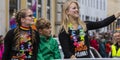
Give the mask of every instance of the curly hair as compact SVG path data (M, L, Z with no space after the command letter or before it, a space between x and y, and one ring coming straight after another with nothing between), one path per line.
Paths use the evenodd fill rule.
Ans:
M51 25L50 21L44 18L41 18L37 20L36 24L36 28L39 29L49 28Z

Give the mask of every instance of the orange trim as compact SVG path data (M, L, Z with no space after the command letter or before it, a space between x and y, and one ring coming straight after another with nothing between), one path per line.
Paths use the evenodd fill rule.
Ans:
M33 30L37 30L36 26L34 24L31 26Z

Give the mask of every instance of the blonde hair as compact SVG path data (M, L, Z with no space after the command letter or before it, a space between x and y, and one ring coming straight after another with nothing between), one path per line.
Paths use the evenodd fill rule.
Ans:
M68 25L70 22L69 21L69 17L66 12L68 12L66 11L70 8L69 7L72 3L76 3L77 7L78 5L78 9L79 11L79 6L77 1L75 0L70 0L66 2L65 2L62 7L62 15L61 26L60 31L63 27L68 34ZM84 23L81 19L80 21L80 18L77 19L79 26L80 24L85 32L87 30L85 22Z

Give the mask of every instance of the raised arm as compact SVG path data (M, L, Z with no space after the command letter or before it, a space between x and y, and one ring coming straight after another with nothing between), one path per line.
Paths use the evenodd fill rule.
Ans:
M107 26L120 17L120 12L117 12L111 16L108 17L101 21L95 22L90 21L86 21L87 29L89 30L101 28Z

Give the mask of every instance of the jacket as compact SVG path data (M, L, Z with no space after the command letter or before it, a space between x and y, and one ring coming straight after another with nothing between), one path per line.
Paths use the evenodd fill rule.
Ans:
M14 37L15 35L14 30L16 29L11 29L13 30L9 30L6 35L4 41L5 47L3 55L2 60L11 60L12 57L15 52L13 49L15 46L15 42ZM39 40L39 35L37 31L35 31L35 38L36 40L33 44L32 42L33 48L32 52L33 50L33 55L31 60L36 60L37 56L38 46L39 42L40 38Z
M58 47L58 43L57 42L52 36L47 39L46 38L45 36L40 36L40 40L41 44L40 42L38 52L37 56L38 54L37 60L49 60L60 59L61 57L60 52Z

